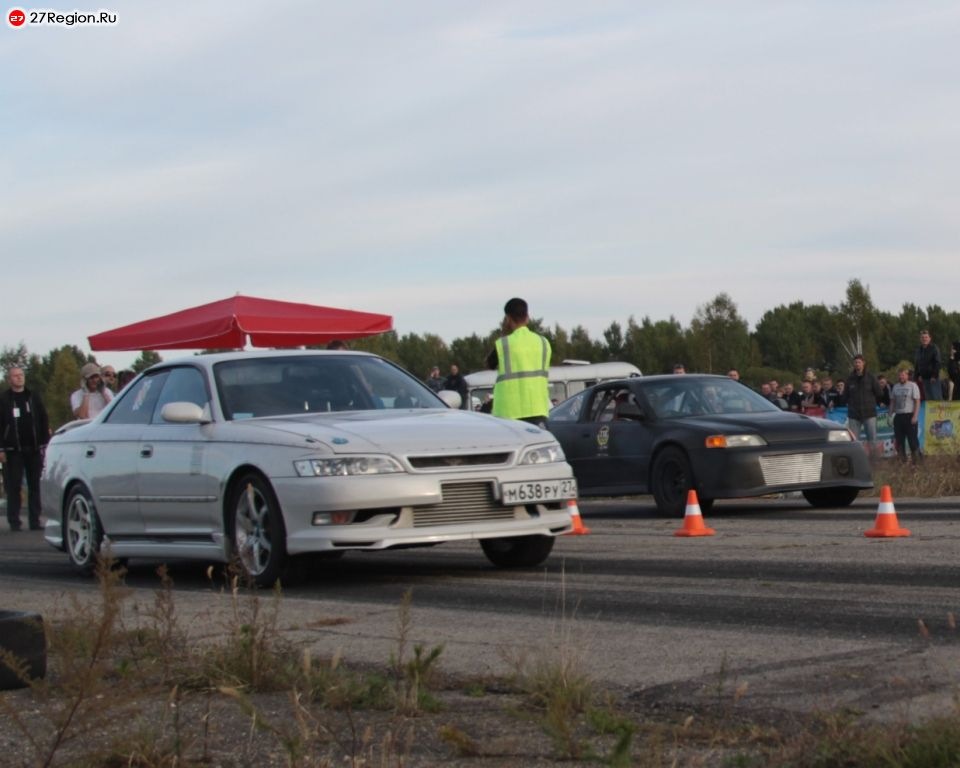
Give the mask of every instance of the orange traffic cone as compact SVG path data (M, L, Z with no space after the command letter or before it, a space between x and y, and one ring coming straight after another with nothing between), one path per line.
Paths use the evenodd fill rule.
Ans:
M570 499L567 503L573 525L573 528L564 535L587 535L591 531L583 524L576 500Z
M868 537L906 537L912 535L908 529L900 528L893 501L890 485L884 485L881 490L881 496L874 527L863 534Z
M687 537L710 536L715 534L715 530L705 526L703 519L696 492L691 488L688 492L683 526L674 532L674 536Z

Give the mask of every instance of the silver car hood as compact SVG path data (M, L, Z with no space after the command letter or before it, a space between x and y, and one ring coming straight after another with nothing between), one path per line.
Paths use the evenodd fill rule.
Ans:
M457 410L430 409L405 411L362 411L259 419L240 423L300 437L321 443L335 453L383 452L398 455L515 450L520 447L537 443L555 442L553 435L528 423Z

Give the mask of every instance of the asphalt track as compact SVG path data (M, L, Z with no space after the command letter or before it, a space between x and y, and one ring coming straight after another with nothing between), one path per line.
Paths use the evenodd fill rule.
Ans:
M580 508L591 535L561 537L545 567L524 571L501 571L490 566L475 543L465 542L424 549L349 554L340 561L319 565L302 582L285 585L282 603L286 625L323 653L339 652L356 661L387 661L397 641L397 615L405 593L412 593L412 642L444 646L443 665L450 672L466 675L502 675L530 657L573 653L592 677L634 697L693 707L736 685L741 709L802 711L843 706L889 718L913 718L948 707L960 684L960 557L960 499L894 500L900 524L913 532L909 538L877 540L862 535L875 522L877 499L862 498L846 509L814 510L801 499L718 502L705 520L717 535L700 538L673 537L681 521L659 515L648 496L584 502ZM95 599L96 585L73 573L64 555L47 546L38 532L12 533L0 530L0 609L59 609L70 594ZM208 578L206 565L170 563L178 607L210 628L223 608L223 580ZM131 562L125 583L144 601L157 586L156 563Z

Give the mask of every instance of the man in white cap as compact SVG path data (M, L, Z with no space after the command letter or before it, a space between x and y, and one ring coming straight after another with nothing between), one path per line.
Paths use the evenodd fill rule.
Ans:
M94 363L86 363L81 370L81 387L71 394L70 403L75 419L91 419L101 412L113 398L113 392L104 384L99 366Z

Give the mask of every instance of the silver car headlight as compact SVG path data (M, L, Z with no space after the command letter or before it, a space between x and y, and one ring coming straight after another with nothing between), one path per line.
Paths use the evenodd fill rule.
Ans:
M741 434L739 435L714 435L708 436L705 440L705 446L708 448L727 448L750 447L759 447L766 446L767 442L761 436L754 434Z
M325 459L307 459L295 461L294 466L298 475L302 477L322 477L368 475L399 473L404 471L401 465L392 457L380 455L370 455L368 456L354 456Z
M558 442L552 444L535 446L527 449L522 453L518 462L519 465L528 465L552 463L565 461L565 456Z
M845 429L841 430L829 430L827 438L828 442L852 442L854 438L850 431Z

